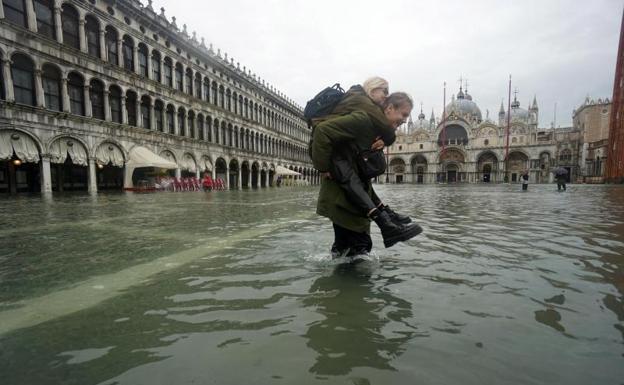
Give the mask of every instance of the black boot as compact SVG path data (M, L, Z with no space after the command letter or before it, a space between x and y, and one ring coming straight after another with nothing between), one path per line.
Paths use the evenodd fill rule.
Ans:
M386 212L389 216L392 221L396 224L408 224L412 222L411 218L408 216L400 214L394 211L387 206L383 204L379 206L379 209Z
M375 209L369 216L373 220L374 220L379 227L384 241L384 246L388 248L399 242L405 241L421 233L422 229L420 226L414 223L406 224L397 224L393 222L387 212Z

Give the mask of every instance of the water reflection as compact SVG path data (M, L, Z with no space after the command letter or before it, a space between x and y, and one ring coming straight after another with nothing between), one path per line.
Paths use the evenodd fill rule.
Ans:
M311 286L309 291L312 295L304 300L304 304L309 307L315 307L317 312L323 315L325 319L313 323L304 335L308 339L307 346L319 353L309 371L319 375L348 375L355 367L366 367L387 370L396 370L392 365L392 361L402 354L405 348L403 345L412 338L412 332L390 333L384 331L391 322L400 322L412 316L410 303L394 296L388 290L380 290L373 281L371 268L366 261L360 264L343 264L336 267L332 274L318 278Z

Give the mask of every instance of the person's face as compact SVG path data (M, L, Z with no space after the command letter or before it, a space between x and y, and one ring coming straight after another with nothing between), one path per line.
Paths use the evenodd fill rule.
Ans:
M370 96L373 101L377 104L382 106L389 92L388 87L379 87L381 88L376 88L371 91Z
M405 123L409 117L411 112L412 108L409 104L405 104L397 108L392 105L390 105L386 108L384 112L386 117L390 123L392 127L396 130L400 125Z

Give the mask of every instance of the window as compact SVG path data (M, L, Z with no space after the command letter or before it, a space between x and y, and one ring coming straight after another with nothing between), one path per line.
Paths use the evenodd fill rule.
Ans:
M419 144L419 149L423 149L423 144Z
M73 7L66 4L62 5L62 21L63 43L68 46L72 47L76 49L80 49L79 34L78 27L79 29L78 22L79 18L78 13Z
M127 35L123 37L122 46L123 62L123 66L126 70L133 71L134 69L134 65L133 54L134 44L131 38Z
M55 39L54 13L53 15L54 4L52 0L34 0L33 3L34 8L37 22L37 27L38 33L51 39Z
M206 122L207 140L208 142L212 142L212 121L210 117L208 117Z
M173 106L171 105L170 104L167 108L167 122L168 132L171 134L175 134L175 121L174 123L175 115L175 110Z
M26 56L17 54L12 57L12 61L11 72L13 81L15 101L17 103L31 105L35 106L34 77L34 63Z
M142 76L148 77L147 69L148 53L147 47L143 44L139 44L138 49L139 72L139 74Z
M202 90L201 88L202 84L201 75L198 73L196 73L195 76L195 96L200 99L201 99L202 95Z
M190 95L193 95L193 74L191 69L189 68L187 68L186 72L186 76L185 80L186 84L186 93Z
M163 121L163 103L160 101L156 101L154 107L154 113L156 129L158 131L163 132L164 128Z
M198 115L197 120L198 139L203 140L204 140L204 119L202 115Z
M161 56L159 52L154 50L152 53L151 59L152 71L152 79L158 82L162 81L161 80Z
M218 93L217 86L216 82L213 81L212 86L212 103L216 105L217 105Z
M150 111L150 105L151 101L149 97L145 96L141 98L141 105L140 105L142 121L142 127L149 130L151 128Z
M176 84L175 88L180 91L183 91L183 71L181 63L177 63L175 69L175 78Z
M203 100L207 101L205 102L210 102L210 82L208 78L205 78L203 83Z
M84 115L84 85L83 78L79 75L75 73L71 73L68 77L68 90L70 102L70 110L72 114L80 115Z
M25 5L24 0L3 0L3 5L4 15L6 20L23 27L26 27L26 16Z
M188 136L191 138L195 138L195 117L193 112L191 110L188 114L187 120Z
M184 136L186 135L185 130L185 124L184 113L184 109L180 108L182 109L179 109L177 119L178 117L178 124L179 134L180 136Z
M109 101L111 112L111 117L112 121L118 123L122 123L122 113L121 94L121 90L115 86L111 86L109 96Z
M137 97L136 93L132 92L126 92L126 109L128 121L128 124L137 127Z
M100 57L99 30L99 23L95 18L91 16L87 16L85 20L86 20L85 29L87 41L87 47L89 55L96 57Z
M170 58L166 57L164 61L164 84L170 87L173 87L172 62Z
M489 140L488 139L484 139L484 145L487 146L489 145Z
M94 118L103 120L105 119L104 102L104 88L102 83L98 80L93 79L90 83L90 98L92 110L92 115Z
M116 30L109 26L106 29L105 34L106 44L108 56L108 62L117 65L118 63L118 48L117 44L118 38Z

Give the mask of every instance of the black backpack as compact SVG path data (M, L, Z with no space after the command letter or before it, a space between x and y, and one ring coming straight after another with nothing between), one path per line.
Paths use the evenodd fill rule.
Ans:
M311 119L318 118L330 114L338 103L340 102L345 94L345 90L341 88L339 82L330 87L327 87L316 95L314 98L307 102L304 112L304 117L311 126Z
M337 104L341 101L345 94L345 90L341 88L339 82L330 87L327 87L317 94L314 98L307 102L304 112L304 117L312 131L310 134L310 140L308 144L308 152L311 159L312 155L312 140L314 132L314 128L312 123L312 119L322 117L331 113Z

